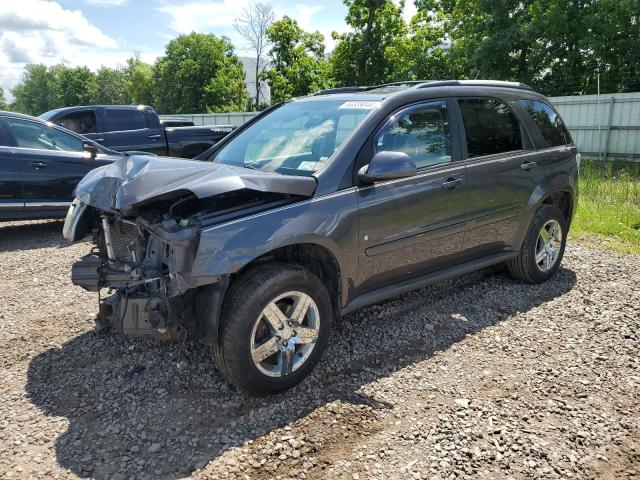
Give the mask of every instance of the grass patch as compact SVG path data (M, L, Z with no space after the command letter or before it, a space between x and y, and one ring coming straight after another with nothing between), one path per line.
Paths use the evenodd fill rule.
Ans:
M640 163L583 161L580 172L579 187L579 201L576 216L572 224L571 237L582 238L592 236L602 236L598 242L619 251L627 253L640 253Z

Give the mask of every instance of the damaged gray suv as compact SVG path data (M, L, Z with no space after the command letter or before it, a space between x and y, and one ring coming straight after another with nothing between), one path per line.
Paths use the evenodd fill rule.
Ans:
M576 202L579 155L563 122L548 100L523 84L487 81L429 81L327 90L272 107L229 135L194 161L135 155L91 171L78 186L64 226L65 237L73 242L92 234L96 246L72 267L72 283L94 292L109 288L112 295L102 298L97 322L133 337L176 338L201 337L211 346L216 368L236 386L259 395L289 388L305 377L319 360L329 340L333 321L349 312L439 280L503 262L518 280L535 283L549 279L559 267Z

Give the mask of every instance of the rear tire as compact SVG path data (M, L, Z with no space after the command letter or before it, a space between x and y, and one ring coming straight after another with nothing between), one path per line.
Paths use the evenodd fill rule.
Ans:
M550 205L543 205L538 210L531 221L520 252L518 256L507 262L507 266L512 276L521 281L534 284L544 282L553 276L559 268L564 252L566 244L567 224L563 214L558 208Z
M253 394L262 395L276 392L290 388L307 376L319 361L329 339L333 317L332 305L327 289L316 276L302 267L279 263L255 267L233 283L224 300L220 321L219 340L214 349L214 361L217 368L225 378L238 387Z

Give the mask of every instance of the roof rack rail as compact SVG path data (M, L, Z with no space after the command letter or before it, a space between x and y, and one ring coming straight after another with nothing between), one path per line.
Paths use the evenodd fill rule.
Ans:
M474 86L497 87L510 88L534 91L529 85L523 83L506 81L490 80L432 80L430 81L426 81L416 87L417 88L443 87L448 86Z
M394 82L370 86L354 86L325 89L314 93L313 96L327 95L345 93L353 93L369 91L385 87L400 86L405 86L418 89L436 87L459 86L473 86L496 87L520 89L524 90L533 91L533 89L527 84L516 82L492 80L417 80L415 81L404 81Z
M409 87L416 87L426 82L421 80L422 81L405 81L393 82L382 84L370 86L359 86L341 87L326 89L319 91L314 93L313 96L347 93L361 92L373 90L375 89L393 86L401 86L405 85Z

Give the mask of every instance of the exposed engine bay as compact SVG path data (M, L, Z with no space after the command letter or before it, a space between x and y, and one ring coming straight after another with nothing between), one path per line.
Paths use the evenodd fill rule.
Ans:
M299 196L260 192L244 189L201 200L189 192L154 201L129 210L127 215L117 212L103 212L77 200L72 207L83 211L76 215L84 217L82 222L76 221L76 228L92 234L94 248L72 266L72 282L89 291L98 292L107 287L110 295L102 299L98 321L103 327L111 327L133 337L152 337L166 339L175 339L191 333L200 333L195 304L199 288L219 279L192 277L191 272L199 244L200 234L202 228L296 201ZM75 237L83 234L77 231Z

